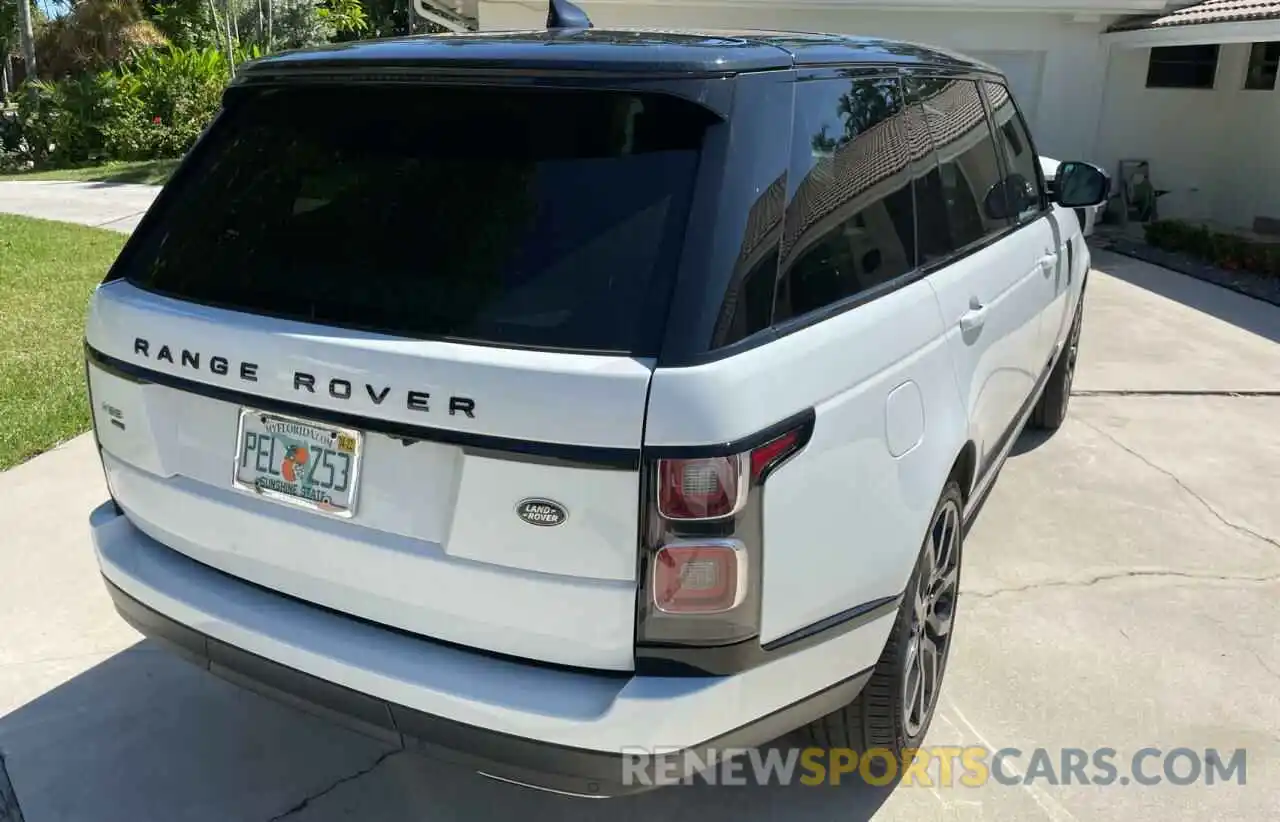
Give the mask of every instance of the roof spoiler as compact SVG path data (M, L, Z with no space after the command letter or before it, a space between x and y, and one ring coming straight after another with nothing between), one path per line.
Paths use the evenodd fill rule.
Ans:
M591 29L593 25L588 16L581 8L568 0L550 0L546 25L547 29Z

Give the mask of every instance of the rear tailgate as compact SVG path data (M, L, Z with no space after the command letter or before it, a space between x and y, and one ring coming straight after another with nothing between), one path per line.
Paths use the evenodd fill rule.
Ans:
M222 117L180 172L92 302L86 334L94 415L112 492L135 526L173 549L246 580L346 613L435 638L526 658L619 671L633 666L639 462L647 390L695 176L705 112L667 98L621 94L411 88L270 89L243 99Z

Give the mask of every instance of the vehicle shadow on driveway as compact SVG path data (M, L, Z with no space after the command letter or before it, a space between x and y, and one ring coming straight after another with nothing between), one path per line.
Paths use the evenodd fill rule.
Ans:
M0 744L26 822L56 819L93 819L102 822L269 820L396 820L503 818L575 820L616 819L832 819L854 822L870 819L893 791L891 787L873 788L846 774L840 786L805 787L798 767L794 785L695 785L673 787L604 802L562 797L489 780L452 765L408 752L236 687L144 640L94 666L0 718ZM795 740L783 739L775 745L790 747ZM740 773L751 774L749 762Z
M1261 300L1139 260L1100 249L1095 252L1093 267L1111 276L1157 295L1177 302L1274 342L1280 342L1280 309Z
M1010 450L1010 457L1016 457L1033 451L1050 441L1056 432L1028 428L1022 432Z

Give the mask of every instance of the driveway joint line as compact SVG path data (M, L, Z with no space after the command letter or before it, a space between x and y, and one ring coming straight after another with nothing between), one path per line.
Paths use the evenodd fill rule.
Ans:
M281 813L270 818L267 822L278 822L304 810L314 802L319 800L343 785L361 778L375 770L392 756L404 752L404 748L394 748L384 752L369 765L353 773L338 779L319 791L308 795L292 807Z
M1098 390L1082 390L1072 391L1071 396L1076 397L1209 397L1247 398L1252 397L1280 397L1280 390L1150 390L1100 389Z
M1216 574L1204 572L1188 572L1165 569L1123 569L1113 572L1101 573L1087 578L1047 580L1029 583L1025 585L987 590L969 590L961 593L965 596L978 599L991 599L1004 594L1019 593L1048 588L1078 588L1091 587L1102 582L1130 578L1152 578L1183 579L1263 584L1280 582L1280 572L1269 575L1246 575Z
M98 223L89 224L91 227L100 228L145 214L148 209L144 209L139 211L133 212Z
M1274 678L1280 681L1280 672L1278 672L1269 665L1258 651L1250 649L1251 652L1260 666Z
M1113 435L1101 428L1083 419L1078 419L1082 424L1098 433L1151 468L1173 480L1179 487L1196 500L1213 516L1221 523L1229 528L1280 549L1280 541L1260 533L1230 520L1221 513L1203 497L1191 488L1174 473L1156 464L1135 450L1126 445Z

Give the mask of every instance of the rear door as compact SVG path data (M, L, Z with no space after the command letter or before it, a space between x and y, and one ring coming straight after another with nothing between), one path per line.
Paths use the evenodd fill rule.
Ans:
M703 109L673 98L640 93L374 85L267 88L234 99L145 220L91 305L87 331L92 399L112 492L132 522L146 534L202 563L303 600L419 634L511 655L593 668L630 669L633 658L639 457L647 392L697 170L702 135L713 119Z
M1018 228L1021 244L1030 246L1037 259L1040 297L1042 308L1038 348L1031 363L1033 376L1038 379L1055 353L1056 344L1064 331L1069 299L1071 273L1069 240L1073 232L1070 226L1060 225L1047 197L1043 174L1030 133L1008 88L1002 83L983 81L982 85L991 110L996 141L1003 165L1010 211Z
M912 75L907 78L909 99L919 106L916 130L927 130L933 146L936 167L917 184L918 240L923 261L935 270L929 277L941 304L961 392L968 405L971 433L979 449L981 468L996 454L1033 385L1043 303L1040 289L1037 246L1026 233L1014 231L1003 204L993 199L1002 196L1002 169L977 83L973 80Z

